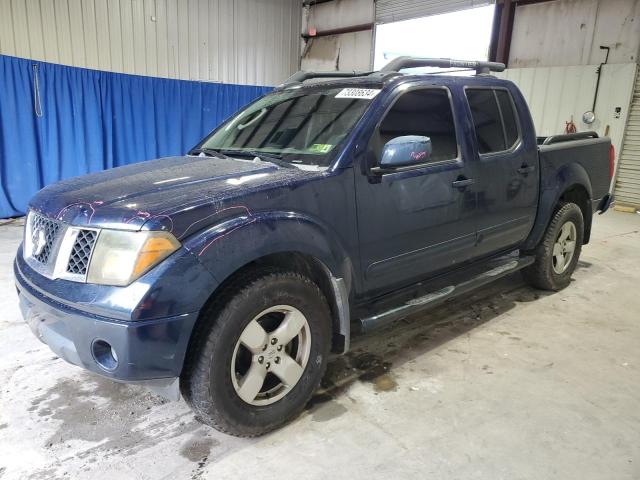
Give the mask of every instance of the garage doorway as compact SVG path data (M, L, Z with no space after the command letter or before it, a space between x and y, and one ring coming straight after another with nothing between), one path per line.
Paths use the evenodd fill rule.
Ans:
M399 56L438 57L444 57L473 60L487 60L488 58L494 11L494 4L452 12L387 23L377 24L375 29L374 70L378 70L390 61ZM442 69L421 68L412 70L425 72Z

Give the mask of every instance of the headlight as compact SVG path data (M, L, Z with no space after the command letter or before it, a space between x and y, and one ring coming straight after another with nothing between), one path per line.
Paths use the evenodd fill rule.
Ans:
M104 230L100 232L92 256L87 276L87 282L92 283L119 286L128 285L143 274L179 248L180 244L173 235L167 232L153 231L143 231L135 232L112 230Z

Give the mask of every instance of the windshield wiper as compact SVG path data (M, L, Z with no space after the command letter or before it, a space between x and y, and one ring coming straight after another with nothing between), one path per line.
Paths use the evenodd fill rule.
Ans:
M226 155L215 149L207 148L198 148L192 150L188 152L189 155L196 156L202 154L203 154L209 157L222 158L226 158Z
M242 150L222 149L217 152L230 156L235 156L256 157L262 161L265 161L286 168L296 168L288 162L284 161L281 155L274 153L263 152L254 150Z

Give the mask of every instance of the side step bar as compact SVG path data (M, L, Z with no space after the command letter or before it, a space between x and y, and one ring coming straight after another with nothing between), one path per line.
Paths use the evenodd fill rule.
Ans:
M535 261L535 256L525 256L513 259L507 262L485 271L467 280L455 285L451 285L410 300L394 308L371 316L360 319L361 332L367 332L386 325L394 321L438 304L455 297L469 292L530 265Z

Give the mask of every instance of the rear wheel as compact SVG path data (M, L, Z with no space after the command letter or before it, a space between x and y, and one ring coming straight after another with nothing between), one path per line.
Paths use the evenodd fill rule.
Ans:
M526 281L536 288L556 291L566 287L570 283L571 277L579 259L583 240L584 224L582 213L579 207L572 202L560 205L548 227L542 240L534 252L536 258L535 263L523 270L523 275Z
M285 423L301 411L319 384L325 370L330 344L330 316L328 304L318 287L308 278L292 272L263 273L250 274L231 284L203 315L201 326L194 334L194 338L182 376L182 393L200 420L221 431L239 436L254 436L263 434Z

